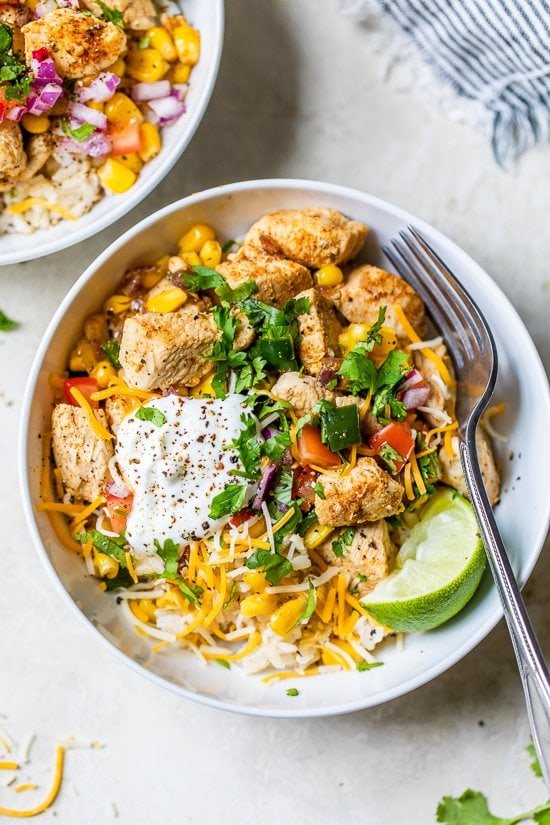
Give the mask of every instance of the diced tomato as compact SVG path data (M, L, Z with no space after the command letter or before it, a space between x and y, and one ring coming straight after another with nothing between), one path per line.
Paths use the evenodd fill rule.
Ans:
M77 407L78 405L71 393L71 389L74 388L78 389L89 403L92 408L98 408L99 403L90 398L91 394L98 391L98 385L96 379L89 377L76 377L78 378L65 379L63 383L66 402Z
M107 492L106 499L106 503L109 514L112 530L118 533L122 532L126 527L127 517L132 508L134 496L131 493L124 497L119 497Z
M140 130L139 123L130 123L124 129L111 132L109 135L112 145L112 156L118 156L127 154L140 153L142 146L142 140Z
M33 51L32 54L33 59L40 61L42 61L50 57L50 50L46 47L42 47Z
M240 526L243 523L253 517L255 513L251 508L245 508L234 515L229 519L230 524L236 527Z
M304 426L297 440L296 446L300 464L304 467L310 465L317 465L323 467L339 466L342 463L339 455L333 452L322 442L320 430L309 424Z
M294 475L292 491L293 499L300 498L304 499L301 505L301 510L308 511L314 503L315 493L313 486L317 480L319 474L306 465L305 467L296 469Z
M401 470L415 446L415 440L412 433L411 427L405 422L395 422L388 425L372 436L369 440L369 447L379 453L382 447L386 444L390 446L403 458L402 462L396 462L396 473Z

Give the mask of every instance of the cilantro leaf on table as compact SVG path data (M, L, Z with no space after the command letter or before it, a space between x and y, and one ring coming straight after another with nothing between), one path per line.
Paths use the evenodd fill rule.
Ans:
M105 3L100 0L96 0L101 9L103 18L107 21L112 23L122 28L123 28L123 16L122 12L116 9L111 8Z
M217 519L224 516L233 514L241 510L245 502L247 490L247 484L228 484L224 490L213 498L210 506L209 517L213 519Z
M91 542L94 548L118 561L121 567L126 568L127 566L124 548L127 544L126 538L122 535L119 538L106 536L95 529L75 536L75 540L82 544Z
M135 418L152 423L155 427L161 427L166 423L167 419L164 413L154 406L141 406L135 413Z
M0 309L0 331L4 332L13 330L17 326L17 322L11 319Z
M294 688L290 688L286 690L286 695L290 697L295 697L299 695L299 693L298 689Z
M244 562L249 569L262 569L269 584L273 586L277 584L293 570L292 564L284 557L276 552L274 553L268 550L259 549Z
M179 546L170 539L166 539L162 546L157 539L155 539L154 544L157 554L160 556L164 563L164 568L163 575L167 578L174 578L178 575Z
M503 818L496 816L489 810L487 798L482 793L468 789L458 798L447 796L442 799L437 808L437 822L447 825L515 825L522 822L534 821L540 825L548 825L550 813L550 801L545 804L525 813L509 818Z

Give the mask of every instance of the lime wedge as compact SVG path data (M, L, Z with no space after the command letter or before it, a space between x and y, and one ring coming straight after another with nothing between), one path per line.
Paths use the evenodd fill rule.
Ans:
M480 582L485 566L486 558L473 508L466 499L454 491L444 489L432 498L398 553L396 561L396 569L361 601L366 610L378 623L400 632L426 631L442 624L459 612L473 596Z

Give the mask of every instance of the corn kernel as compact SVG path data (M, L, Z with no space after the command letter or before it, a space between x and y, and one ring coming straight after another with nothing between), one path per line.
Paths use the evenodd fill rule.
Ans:
M216 374L212 373L205 378L197 385L190 390L191 397L216 397L215 391L212 386L212 382L214 375Z
M164 27L158 26L148 30L146 35L149 39L150 45L161 53L162 56L166 61L171 62L177 60L178 55L172 38L167 30Z
M120 155L116 159L133 171L137 176L143 167L143 163L140 157L137 153L130 153L126 154Z
M98 384L100 390L107 388L110 379L116 376L117 372L114 366L108 360L100 360L95 366L91 373L90 372L91 377L95 378Z
M277 608L277 599L275 595L263 593L260 593L248 596L241 600L240 605L241 614L246 617L251 618L258 616L271 614Z
M222 252L220 243L215 240L208 240L201 248L199 254L201 260L204 265L205 266L213 269L221 263Z
M120 56L115 62L108 67L106 71L111 72L118 76L119 78L123 77L126 71L126 65L124 59Z
M252 591L263 591L267 584L267 582L264 574L260 572L250 570L252 571L246 571L243 575L243 581L249 586Z
M144 272L141 278L141 284L146 289L151 289L156 286L165 275L166 271L157 264Z
M135 182L137 178L136 174L123 163L116 159L110 157L97 169L97 173L103 185L116 194L121 194L128 190Z
M161 147L161 138L159 129L154 123L147 122L140 125L141 147L139 154L141 160L145 163L151 160L159 154Z
M170 66L156 48L147 48L145 49L133 50L128 53L127 58L127 71L130 76L141 82L155 82L161 80Z
M115 294L108 299L104 304L104 312L111 314L119 314L128 310L132 301L131 296L121 295L117 295Z
M314 523L306 531L304 537L304 543L307 549L312 549L323 543L334 530L334 527L324 526Z
M320 287L333 287L342 283L344 279L342 270L337 266L333 264L327 264L319 269L315 274L315 277Z
M187 295L185 291L178 287L173 287L148 298L146 305L147 311L165 314L176 310L184 304L187 299Z
M155 266L159 269L164 277L168 272L168 266L170 258L168 254L162 256L155 262Z
M119 573L119 562L107 555L103 553L95 551L94 558L95 566L100 577L105 578L112 579Z
M382 339L381 343L374 346L370 355L377 365L381 364L387 357L389 353L397 347L397 335L393 329L386 327L382 327L379 333Z
M187 24L178 26L172 31L172 36L180 62L186 65L193 66L198 62L200 55L200 32Z
M96 345L99 346L107 340L108 334L107 322L104 315L99 313L89 316L86 320L84 326L84 333L87 340Z
M167 75L167 80L168 78L172 84L186 84L188 81L191 73L192 67L178 62L172 65Z
M97 360L97 352L93 345L84 338L79 341L71 354L69 367L73 371L84 371L91 373L95 367Z
M210 240L215 240L215 232L209 225L203 224L194 224L183 236L179 242L179 246L180 252L199 252L206 242Z
M348 352L359 343L365 340L368 334L370 327L368 324L350 324L339 336L339 342L344 352Z
M88 107L100 112L104 112L104 102L90 101L89 100L86 104Z
M190 266L201 266L201 259L198 253L194 252L183 252L179 254L183 261Z
M272 615L270 621L271 629L278 635L283 637L289 633L297 624L305 609L307 600L306 597L301 595L288 601L276 610Z
M116 92L110 100L106 102L104 110L106 116L109 123L118 126L125 126L131 123L141 123L143 120L143 115L137 106L128 96L121 92Z
M51 122L48 116L40 115L24 114L21 120L21 124L28 133L35 134L43 134L49 130Z

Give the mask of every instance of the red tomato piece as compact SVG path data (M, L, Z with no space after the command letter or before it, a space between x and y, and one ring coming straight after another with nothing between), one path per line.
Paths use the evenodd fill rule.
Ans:
M405 422L393 422L374 434L369 440L369 447L379 453L382 447L387 444L391 447L403 458L402 462L396 462L396 473L401 470L415 446L415 440L412 433L411 427Z
M134 496L131 493L124 497L118 497L108 492L106 498L106 503L111 523L112 531L119 533L126 529L127 517L132 508Z
M296 469L294 476L292 491L292 495L294 499L299 498L305 499L301 506L301 510L310 510L315 498L315 493L313 486L317 480L319 474L307 466L305 467Z
M95 401L90 398L91 394L98 391L98 385L96 379L89 377L76 377L78 378L65 379L63 383L65 398L67 403L75 406L79 406L71 394L71 389L74 388L78 389L89 403L92 408L99 408L99 401Z
M314 464L323 467L339 466L342 463L339 455L333 452L322 442L320 430L309 424L304 426L296 443L300 463L303 467Z
M128 154L139 153L142 147L142 141L139 124L137 123L130 123L124 129L115 131L109 134L112 145L112 155L116 156Z
M229 519L230 524L236 527L240 526L243 523L257 514L251 508L245 508L234 515Z

